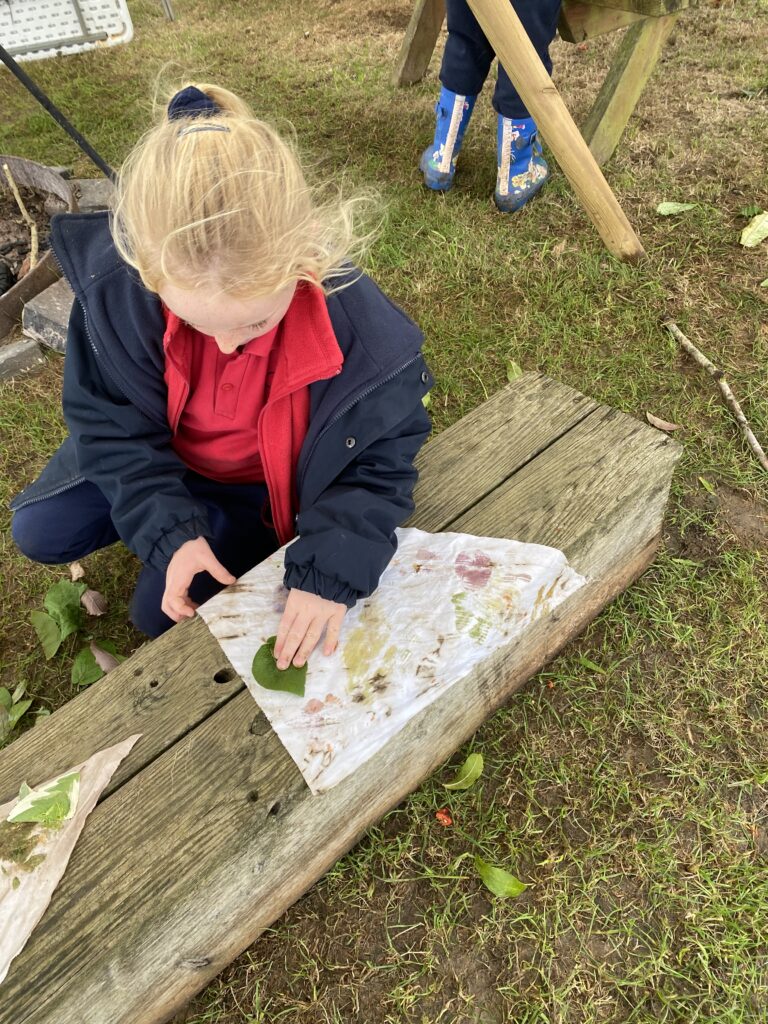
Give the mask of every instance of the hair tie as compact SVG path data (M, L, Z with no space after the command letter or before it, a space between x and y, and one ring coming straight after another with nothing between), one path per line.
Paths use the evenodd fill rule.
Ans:
M169 120L175 120L183 118L192 118L202 116L208 117L221 114L221 109L206 93L194 86L188 86L175 94L168 105L167 114Z

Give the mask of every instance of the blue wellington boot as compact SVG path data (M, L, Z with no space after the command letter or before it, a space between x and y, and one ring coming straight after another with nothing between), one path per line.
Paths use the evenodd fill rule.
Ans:
M477 96L463 96L450 91L443 86L435 108L436 122L434 141L422 154L419 167L424 176L424 184L429 188L436 191L446 191L452 187L456 164L456 160L462 144L464 133L469 122Z
M532 118L514 120L497 114L497 153L498 173L494 201L501 212L513 212L519 209L542 188L549 175L548 165L542 154L542 148L538 138L537 126Z

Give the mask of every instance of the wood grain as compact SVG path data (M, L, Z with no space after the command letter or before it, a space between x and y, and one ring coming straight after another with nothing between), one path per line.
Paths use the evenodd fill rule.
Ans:
M583 135L596 162L601 165L608 161L613 153L646 84L658 61L666 41L671 33L677 19L677 13L663 17L647 18L629 27L621 43L619 49L584 124Z
M563 40L573 43L578 43L619 29L642 19L643 15L618 9L597 6L591 3L574 0L563 0L558 23L558 32Z
M313 798L298 771L248 693L230 688L225 701L199 698L198 723L181 734L164 718L174 740L161 747L155 727L148 732L155 752L100 803L89 820L46 915L10 971L2 992L0 1024L151 1024L166 1021L320 877L369 827L441 764L480 724L647 566L653 557L678 446L663 434L610 409L576 401L573 392L530 374L495 397L488 419L503 430L502 406L509 407L509 424L526 425L538 386L544 403L559 393L562 409L552 411L553 440L513 469L502 461L494 483L453 521L454 528L537 541L556 540L589 583L415 718L370 761L328 793ZM184 648L164 686L212 689L218 647L200 619L184 624ZM470 457L451 462L456 439L448 430L425 449L425 480L433 463L453 481L473 473ZM155 667L171 655L182 626L138 653L154 656ZM12 773L35 763L10 754L19 741L0 754L0 775L7 787ZM47 743L68 745L78 720L61 716L66 728L49 730ZM127 701L119 713L124 727L139 731L148 712L136 701L130 723ZM472 432L482 432L484 418L478 409L469 420ZM92 707L79 698L82 726ZM136 655L119 670L129 680ZM575 409L587 413L564 430ZM114 693L110 676L96 686ZM98 707L112 725L107 704ZM26 747L28 758L42 749Z
M445 17L445 0L417 0L397 59L393 76L394 83L399 86L412 84L421 80L427 69Z

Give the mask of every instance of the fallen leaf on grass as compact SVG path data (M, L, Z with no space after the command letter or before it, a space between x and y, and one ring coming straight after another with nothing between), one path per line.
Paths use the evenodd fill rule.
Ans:
M82 595L80 599L82 605L90 616L102 616L106 611L108 606L107 601L103 594L99 591L88 589Z
M61 631L58 625L51 616L44 612L33 610L30 614L30 618L43 648L46 660L50 660L56 653L62 641Z
M508 382L512 382L523 375L523 369L515 361L510 359L506 364L506 374Z
M49 589L44 599L44 607L59 627L62 640L78 630L82 624L82 610L80 606L80 597L86 589L85 584L80 582L75 583L68 580L60 580Z
M102 678L104 671L99 665L91 649L87 646L78 653L73 662L71 672L71 681L73 685L82 688L90 685Z
M483 756L479 753L473 753L468 756L463 765L452 782L444 784L446 789L453 790L464 790L468 789L475 783L482 773L483 769Z
M489 864L476 855L474 859L475 866L482 881L491 892L500 897L515 897L524 891L527 886L514 876L505 870Z
M682 425L676 424L659 418L648 412L646 412L646 419L650 425L660 430L669 432L682 429Z
M105 642L103 647L99 647L95 642L91 642L90 649L98 666L102 669L105 674L117 667L123 659L115 653L114 648L110 650Z
M567 242L564 238L557 243L553 246L552 251L552 255L558 258L563 254L566 248Z
M70 574L72 582L76 582L84 577L85 571L82 566L77 560L69 565Z
M697 204L693 203L663 202L656 207L656 212L663 216L669 216L684 212L694 208Z
M749 248L755 247L768 236L768 212L764 211L753 217L742 231L740 238L740 242L742 246Z

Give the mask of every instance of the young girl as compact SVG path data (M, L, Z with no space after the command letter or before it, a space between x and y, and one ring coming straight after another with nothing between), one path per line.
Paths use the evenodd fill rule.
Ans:
M334 650L346 609L374 591L397 546L394 531L413 511L414 458L430 430L422 399L433 381L420 353L423 338L417 327L346 259L354 242L350 203L315 200L292 148L231 93L215 86L188 86L174 96L161 122L148 132L122 168L113 213L60 215L51 226L54 251L76 297L69 325L62 404L70 435L35 482L13 501L13 539L28 557L44 563L68 563L121 538L143 563L130 610L137 627L155 637L294 536L286 552L284 584L289 591L275 646L279 667L302 665L325 632L324 653Z

